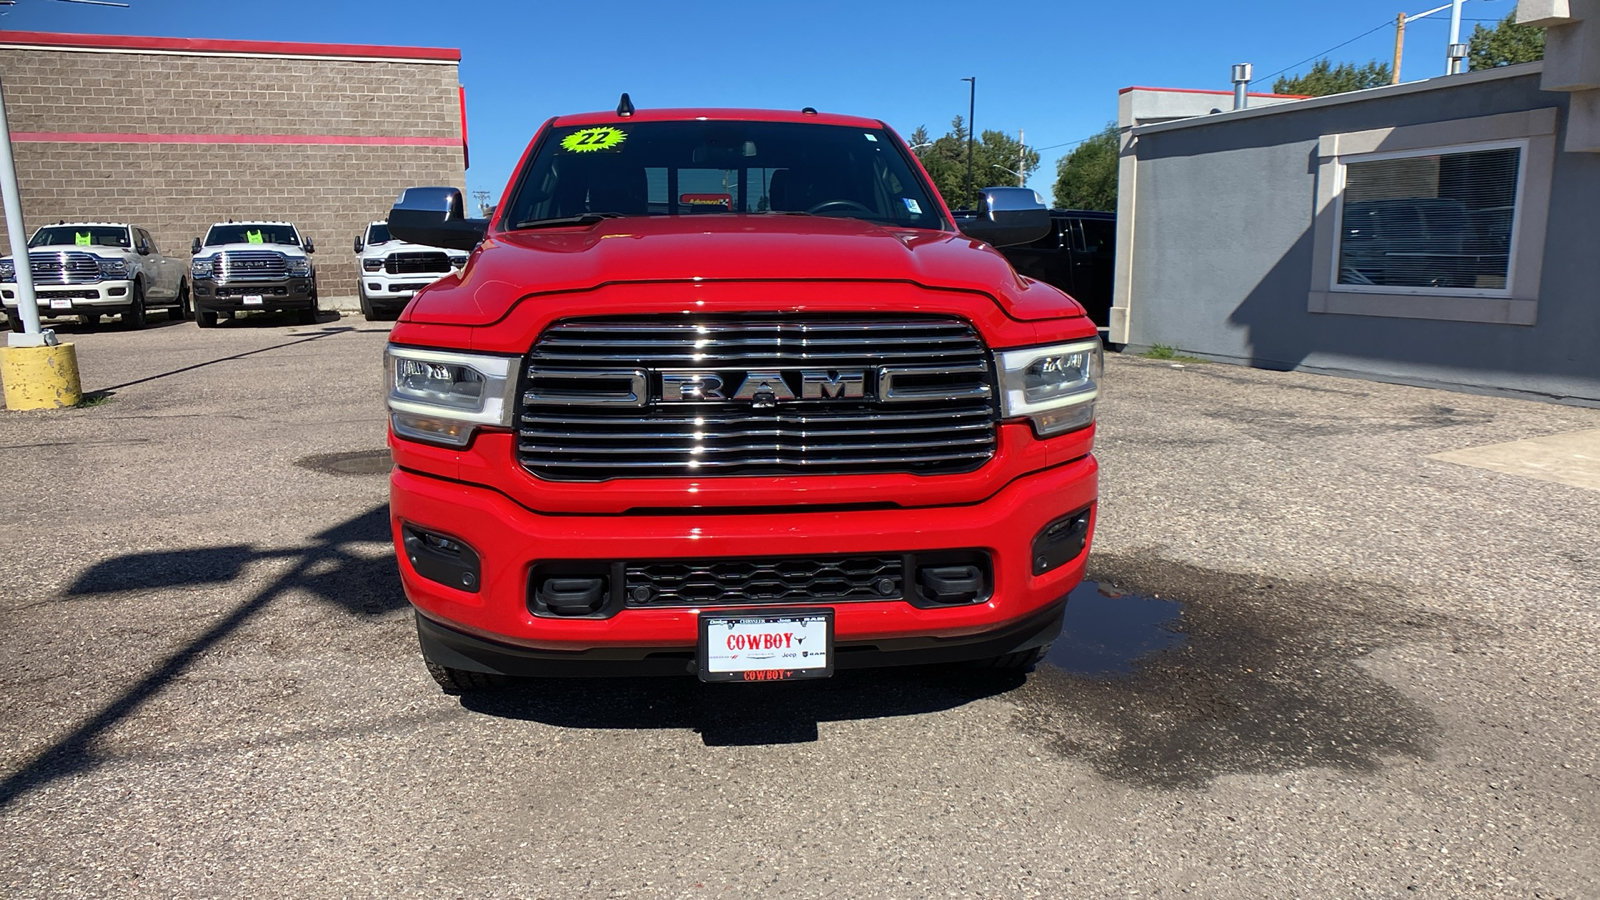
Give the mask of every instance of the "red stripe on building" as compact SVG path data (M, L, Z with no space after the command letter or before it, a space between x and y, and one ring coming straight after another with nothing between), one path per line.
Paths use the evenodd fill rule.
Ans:
M454 147L461 143L458 138L446 137L311 135L197 134L89 133L67 132L15 132L11 135L13 142L187 144L325 145L380 146L423 146Z
M0 44L29 45L47 49L51 47L134 51L143 50L171 52L383 58L460 62L460 49L351 44L174 38L19 31L0 31Z

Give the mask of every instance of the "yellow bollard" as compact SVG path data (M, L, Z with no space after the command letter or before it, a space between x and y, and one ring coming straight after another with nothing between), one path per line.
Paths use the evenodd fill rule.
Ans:
M0 346L0 375L6 407L11 410L53 409L75 407L82 399L80 377L73 343L62 343L54 346L20 347Z

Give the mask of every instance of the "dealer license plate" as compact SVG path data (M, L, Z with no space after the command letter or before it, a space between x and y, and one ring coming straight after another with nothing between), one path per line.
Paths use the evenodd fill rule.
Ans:
M244 295L242 299L244 305L250 305L259 306L263 304L263 295Z
M51 299L49 305L51 309L66 309L70 310L72 307L72 303L70 299Z
M703 681L776 681L830 677L833 672L833 647L834 615L832 609L806 609L802 610L749 610L726 613L702 613L699 617L698 676Z

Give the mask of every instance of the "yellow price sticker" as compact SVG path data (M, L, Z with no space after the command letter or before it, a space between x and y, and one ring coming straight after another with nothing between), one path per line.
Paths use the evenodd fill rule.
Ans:
M75 246L90 246L92 243L92 237L90 233L75 233Z
M602 126L579 130L561 139L561 147L572 152L590 152L614 149L626 140L626 133L614 127Z

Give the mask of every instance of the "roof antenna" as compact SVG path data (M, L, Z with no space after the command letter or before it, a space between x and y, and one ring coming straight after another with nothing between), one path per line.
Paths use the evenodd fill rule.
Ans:
M634 106L629 97L628 93L624 92L621 96L616 112L619 117L631 117L635 110Z

